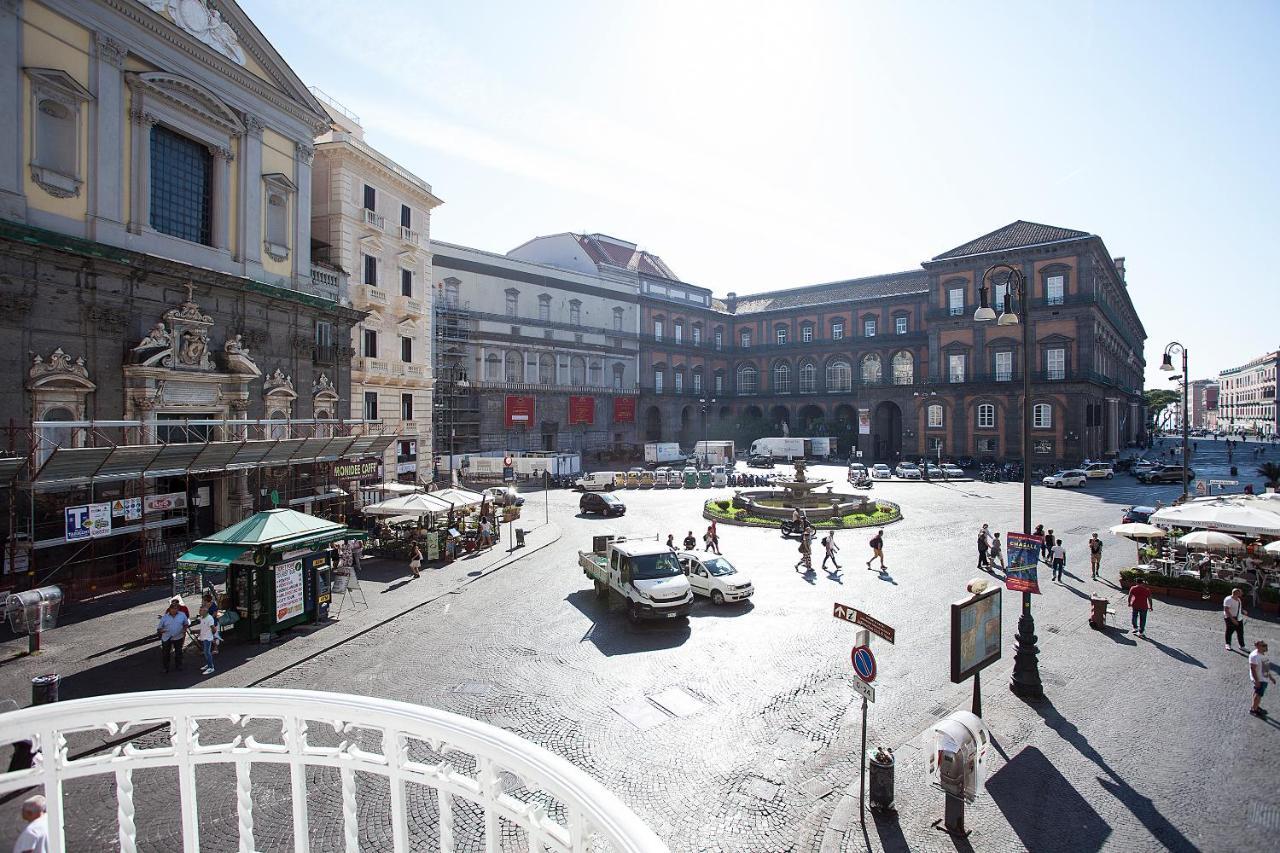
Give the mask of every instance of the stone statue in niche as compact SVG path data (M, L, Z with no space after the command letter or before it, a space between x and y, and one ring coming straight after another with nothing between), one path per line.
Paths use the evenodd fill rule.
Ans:
M209 367L208 334L204 329L196 328L188 328L181 333L181 343L178 354L178 359L181 364L189 366L207 369Z
M169 367L172 363L172 337L163 323L156 323L148 333L132 351L134 362L145 366L158 366Z
M253 376L260 376L261 372L254 362L249 358L249 348L244 344L242 335L238 334L228 338L224 345L224 356L228 372Z

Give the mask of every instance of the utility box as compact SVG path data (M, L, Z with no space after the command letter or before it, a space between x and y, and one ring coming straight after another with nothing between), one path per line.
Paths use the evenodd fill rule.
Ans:
M972 804L984 786L987 773L987 757L990 746L989 730L981 719L968 711L954 711L924 732L923 747L928 757L926 781L953 798Z
M55 628L63 600L62 590L56 584L31 590L10 594L6 600L5 615L13 631L17 634L29 634L40 633Z

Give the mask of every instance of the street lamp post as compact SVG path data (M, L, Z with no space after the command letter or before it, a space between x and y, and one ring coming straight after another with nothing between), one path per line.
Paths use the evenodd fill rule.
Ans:
M1029 535L1032 529L1031 516L1031 463L1030 454L1032 403L1031 397L1032 347L1031 303L1023 274L1010 264L995 264L984 273L980 289L980 307L975 311L974 320L978 322L996 321L999 326L1017 325L1020 321L1018 315L1010 310L1010 298L1015 295L1022 314L1022 428L1023 532ZM1038 647L1031 607L1031 592L1022 591L1022 606L1014 648L1014 664L1009 688L1017 695L1026 698L1039 698L1043 696L1043 688L1038 666ZM997 319L995 311L988 304L986 283L993 273L1005 272L1005 293L1001 313Z
M704 468L709 467L709 448L707 443L708 437L708 414L710 407L716 403L716 398L700 398L699 401L703 425L703 436Z
M1181 406L1182 436L1182 472L1183 498L1184 502L1189 496L1189 459L1188 455L1189 435L1188 388L1188 353L1185 346L1176 341L1168 344L1165 349L1161 366L1161 371L1170 371L1174 369L1172 362L1172 353L1176 351L1181 354L1182 384L1182 402Z

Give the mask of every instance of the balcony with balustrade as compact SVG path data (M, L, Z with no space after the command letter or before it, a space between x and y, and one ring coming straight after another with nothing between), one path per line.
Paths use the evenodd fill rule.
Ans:
M373 210L366 208L362 208L362 223L373 228L380 232L385 231L385 221L384 217Z
M218 849L258 850L284 843L295 851L359 850L368 837L386 837L391 851L406 853L429 837L438 851L507 849L508 840L527 851L659 853L668 849L632 810L578 767L523 738L485 723L432 708L367 697L314 691L212 688L195 691L160 691L104 696L33 707L0 715L0 743L30 742L37 757L34 767L0 773L0 793L39 792L47 798L49 851L115 849L137 853L139 825L147 827L147 849L185 850ZM231 803L235 823L211 822L200 817ZM147 784L158 774L172 774L175 785ZM92 789L106 796L85 796Z

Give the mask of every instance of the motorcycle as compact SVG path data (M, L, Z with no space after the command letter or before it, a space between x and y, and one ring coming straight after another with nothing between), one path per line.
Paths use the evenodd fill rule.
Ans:
M805 521L796 522L791 520L782 521L781 528L781 532L784 538L794 536L801 536L806 529L810 531L817 532L813 525Z
M851 481L851 486L856 489L870 490L873 486L873 480L868 476L863 476Z

